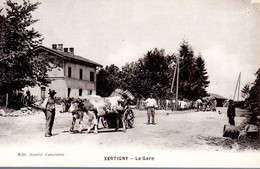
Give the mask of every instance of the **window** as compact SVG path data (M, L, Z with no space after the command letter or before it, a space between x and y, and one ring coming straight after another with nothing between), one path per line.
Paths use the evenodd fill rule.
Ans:
M90 90L89 93L89 95L92 95L92 90Z
M90 72L90 81L93 82L94 82L94 72Z
M71 67L68 67L68 77L71 77L71 73L72 73Z
M82 96L82 89L79 89L79 96Z
M81 81L83 76L83 71L84 70L80 69L80 72L79 77Z
M70 97L71 89L72 88L68 88L68 97Z
M45 98L45 94L46 88L45 87L41 87L41 98Z

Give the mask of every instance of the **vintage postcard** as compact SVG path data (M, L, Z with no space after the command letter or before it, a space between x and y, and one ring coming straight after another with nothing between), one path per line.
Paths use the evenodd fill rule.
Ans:
M93 0L0 0L0 163L0 167L180 167L255 168L260 166L259 115L260 57L260 0L254 0Z

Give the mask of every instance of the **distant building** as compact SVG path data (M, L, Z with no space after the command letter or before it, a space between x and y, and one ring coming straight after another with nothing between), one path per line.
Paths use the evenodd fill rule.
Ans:
M50 77L51 83L47 86L37 86L33 88L25 88L24 90L25 92L29 89L32 95L33 95L40 99L48 96L48 89L53 89L57 92L56 96L61 98L74 97L74 98L83 97L89 95L96 95L96 73L97 67L102 67L102 65L100 64L80 56L74 55L74 48L63 48L63 44L53 44L51 49L43 46L38 46L35 50L39 55L39 57L48 57L53 56L57 59L56 62L58 61L58 67L53 69L48 73L49 79Z
M224 97L217 94L209 93L207 93L211 96L209 97L214 97L216 99L217 103L217 107L223 107L224 102L228 99Z

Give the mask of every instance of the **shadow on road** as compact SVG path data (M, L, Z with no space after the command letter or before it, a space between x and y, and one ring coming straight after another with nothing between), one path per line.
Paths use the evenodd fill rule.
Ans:
M103 133L118 132L123 132L123 129L120 129L116 130L113 128L109 129L111 128L107 129L109 128L100 128L102 129L98 129L98 133ZM68 131L70 130L67 130L61 132L63 133L78 134L83 134L87 132L84 132L88 130L87 129L83 129L81 133L79 130ZM92 130L88 133L94 133L94 130Z

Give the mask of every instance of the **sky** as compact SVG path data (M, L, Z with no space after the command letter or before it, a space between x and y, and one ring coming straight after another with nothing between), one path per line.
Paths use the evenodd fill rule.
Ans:
M64 47L74 47L75 54L89 59L104 65L104 66L114 64L121 68L128 62L136 61L143 56L146 52L155 48L164 49L166 54L178 53L178 49L182 40L185 39L191 45L196 56L200 53L205 61L206 67L209 76L210 84L206 91L221 95L228 98L233 98L234 92L239 74L241 71L241 77L240 90L245 84L254 82L256 77L254 74L260 67L260 0L159 0L61 0L39 0L41 3L36 11L33 12L33 19L40 19L33 26L36 30L42 34L44 38L43 45L50 48L52 44L63 44ZM4 1L0 0L2 6ZM36 0L31 0L31 2L36 2Z

